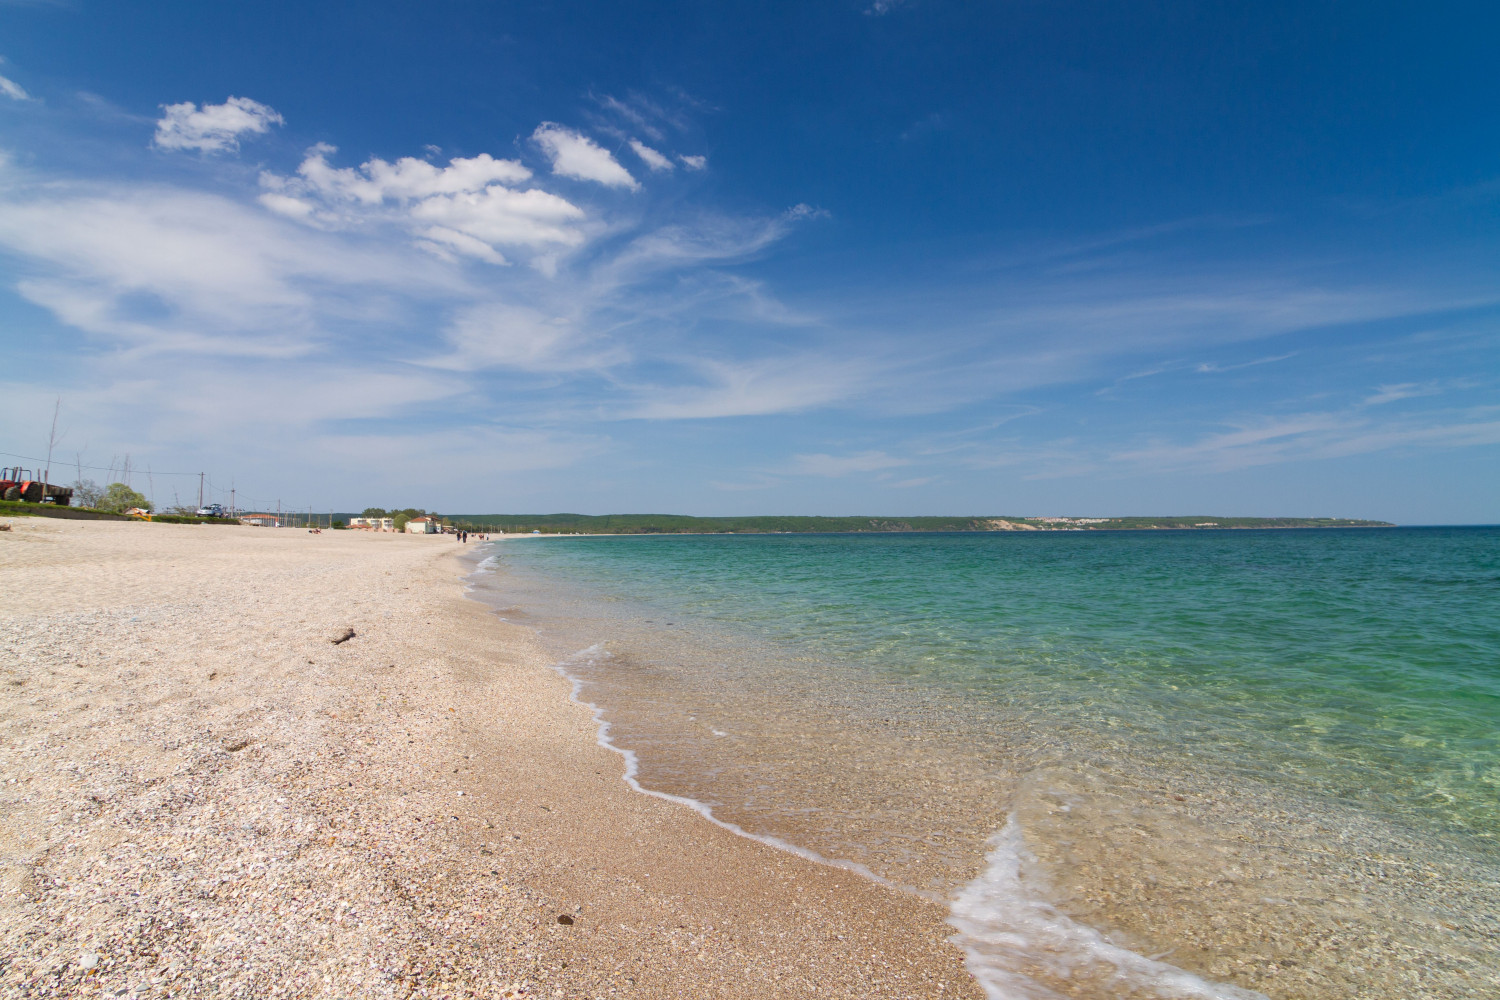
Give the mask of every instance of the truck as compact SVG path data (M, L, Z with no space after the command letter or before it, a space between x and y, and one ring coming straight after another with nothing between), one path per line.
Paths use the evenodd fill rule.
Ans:
M73 488L46 483L32 471L19 467L0 468L0 499L38 503L51 503L62 506L70 506L73 493Z

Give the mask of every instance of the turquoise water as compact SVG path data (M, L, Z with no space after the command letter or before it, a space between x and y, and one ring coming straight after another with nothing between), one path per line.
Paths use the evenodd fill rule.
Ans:
M1500 825L1500 528L1287 531L584 537L513 540L497 545L489 598L536 624L558 647L608 649L574 670L641 760L644 779L710 804L744 827L864 864L903 883L955 894L983 872L1021 865L1059 913L1143 950L1176 951L1193 971L1267 991L1293 975L1294 995L1468 996L1496 984L1496 848ZM1070 983L1063 995L1089 995L1073 966L1103 963L1098 949L1037 972L1031 959L999 958L992 996L1032 995L1007 976ZM1020 897L983 911L1006 941L1042 941L1005 912ZM1311 937L1346 933L1351 923L1366 927L1363 943L1312 954ZM1427 979L1383 992L1370 984L1411 970ZM1212 910L1219 932L1200 941L1201 910ZM995 845L1001 825L1019 853L999 858ZM1433 933L1399 931L1417 918Z
M554 573L657 618L714 623L832 660L1057 716L1058 725L1127 725L1145 738L1221 760L1224 766L1355 796L1381 794L1388 806L1488 836L1500 833L1500 528L1217 532L571 538L506 547L507 566Z

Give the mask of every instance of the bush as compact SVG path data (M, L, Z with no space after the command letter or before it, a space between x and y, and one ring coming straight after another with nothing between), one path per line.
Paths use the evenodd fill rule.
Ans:
M125 483L116 482L109 485L100 499L93 506L98 509L114 513L121 513L132 508L140 508L148 511L152 510L152 504L145 496L133 490Z

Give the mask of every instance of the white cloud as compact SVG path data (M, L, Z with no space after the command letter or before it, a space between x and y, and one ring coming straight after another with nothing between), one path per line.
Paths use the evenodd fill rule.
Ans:
M640 186L632 176L611 154L584 135L554 123L547 122L539 126L532 135L532 139L550 159L554 174L591 181L608 186L636 190Z
M469 158L453 158L447 167L438 167L427 161L405 156L393 163L374 157L357 168L335 168L326 159L337 149L324 143L311 147L297 173L312 190L330 200L355 202L372 206L388 201L401 203L435 196L480 192L494 184L514 185L529 180L532 173L518 161L496 159L487 154Z
M572 247L583 243L584 212L563 198L538 188L518 189L533 176L519 161L494 158L488 154L450 160L446 168L408 156L393 163L374 157L358 167L337 167L328 161L335 148L322 143L311 148L293 176L263 172L261 204L280 214L325 228L348 228L389 223L403 226L422 248L452 257L450 251L499 266L507 262L499 247L541 250L551 247Z
M584 234L570 223L582 221L584 213L563 198L538 189L519 191L493 185L481 192L429 198L411 207L411 218L444 225L491 244L537 247L552 245L575 246L583 242Z
M707 157L702 155L683 155L679 154L678 159L686 167L690 170L697 171L705 169L707 165Z
M629 145L639 158L653 171L670 171L674 169L674 163L666 156L636 139L629 139Z
M31 96L18 84L6 77L0 75L0 94L15 101L28 101L32 100Z
M163 106L164 115L157 123L154 144L159 148L171 150L196 149L203 152L220 152L238 149L240 135L266 133L273 124L284 124L284 118L271 107L247 98L231 97L223 104L199 107L191 102Z

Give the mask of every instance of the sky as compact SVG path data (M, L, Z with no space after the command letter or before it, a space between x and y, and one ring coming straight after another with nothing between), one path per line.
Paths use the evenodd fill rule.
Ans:
M1365 516L1411 524L1500 522L1500 84L1492 50L1500 13L1492 4L813 0L796 3L115 3L0 1L0 462L35 467L52 446L53 479L107 479L129 459L132 484L162 505L208 499L321 510L414 506L446 512Z

